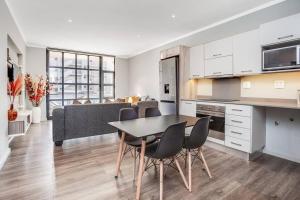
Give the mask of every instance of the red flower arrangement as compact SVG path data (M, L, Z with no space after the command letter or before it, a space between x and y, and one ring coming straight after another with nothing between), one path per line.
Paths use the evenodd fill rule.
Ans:
M12 81L7 84L7 94L9 95L10 101L10 107L8 111L8 119L9 121L13 121L17 118L18 114L17 110L14 109L14 101L16 96L20 95L22 89L23 81L23 76L21 75L19 75L16 80Z
M38 80L34 80L30 74L26 74L25 77L25 88L27 92L28 97L34 107L39 107L45 95L49 94L50 90L51 90L51 86L48 81L47 79L46 79L42 76L38 76Z
M9 96L10 100L10 104L13 104L16 96L20 95L22 89L23 81L23 77L22 75L18 75L17 79L8 83L7 88L7 92Z

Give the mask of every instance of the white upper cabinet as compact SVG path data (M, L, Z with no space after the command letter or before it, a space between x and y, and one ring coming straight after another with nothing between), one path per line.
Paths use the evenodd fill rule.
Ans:
M261 49L259 35L259 29L240 34L233 37L233 65L234 75L245 75L256 74L261 73Z
M204 46L202 45L198 45L200 46L197 46L190 48L190 72L189 76L191 79L195 78L199 78L204 77Z
M205 44L205 59L209 59L214 58L225 56L232 55L233 51L233 46L232 37L229 37L227 38L215 41Z
M226 56L224 57L217 58L211 59L206 59L205 62L205 76L208 77L212 77L227 76L231 76L233 73L233 60L232 56Z
M267 23L261 25L260 27L260 31L261 45L266 45L278 43L292 40L299 39L300 37L300 25L299 27L300 21L300 14L298 14L287 17Z

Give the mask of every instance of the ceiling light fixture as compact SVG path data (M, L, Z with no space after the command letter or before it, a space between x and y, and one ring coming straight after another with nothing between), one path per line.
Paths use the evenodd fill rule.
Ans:
M175 16L177 15L173 14L170 16L174 19L177 17Z
M66 20L69 22L67 23L72 23L74 21L71 19Z

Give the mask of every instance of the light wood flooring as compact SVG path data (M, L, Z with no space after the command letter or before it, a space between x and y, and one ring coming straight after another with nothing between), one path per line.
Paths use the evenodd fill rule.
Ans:
M2 171L0 171L0 199L7 200L13 199L40 200L40 199L85 200L95 199L99 200L134 199L135 195L135 186L132 181L133 175L133 159L128 155L124 160L121 167L121 175L116 181L114 177L117 153L118 137L114 134L65 141L62 148L52 146L51 122L45 122L39 125L32 125L27 135L13 139L11 144L12 152ZM193 192L189 193L185 188L179 174L171 168L167 170L164 182L164 196L166 200L179 200L183 199L194 200L218 199L247 200L280 199L293 200L300 199L300 164L273 157L268 155L264 155L253 162L247 162L228 154L204 146L204 153L212 174L214 178L210 180L198 161L193 166ZM159 199L159 173L152 168L144 174L142 185L142 199L146 200Z

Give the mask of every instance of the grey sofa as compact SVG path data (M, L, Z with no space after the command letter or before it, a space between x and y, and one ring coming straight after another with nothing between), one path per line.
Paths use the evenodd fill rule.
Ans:
M124 108L132 106L128 103L110 103L106 104L97 104L75 105L69 105L62 108L58 108L53 110L53 116L52 120L53 126L53 140L56 146L61 146L64 140L104 134L116 132L117 130L108 124L108 122L117 121L119 117L119 112L121 108Z

